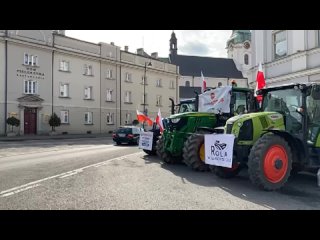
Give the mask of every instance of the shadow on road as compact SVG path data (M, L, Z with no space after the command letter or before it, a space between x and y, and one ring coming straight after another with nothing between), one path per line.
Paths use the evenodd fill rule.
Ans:
M301 173L294 176L291 176L285 186L280 190L271 192L263 191L259 189L251 183L246 169L242 170L239 175L231 179L222 179L210 172L197 172L192 170L182 163L173 165L165 163L156 156L152 156L144 155L142 158L144 159L146 164L154 163L158 163L161 168L171 172L182 179L183 182L189 181L194 184L207 187L217 187L236 197L265 207L271 209L320 209L320 189L317 185L317 180L316 175Z

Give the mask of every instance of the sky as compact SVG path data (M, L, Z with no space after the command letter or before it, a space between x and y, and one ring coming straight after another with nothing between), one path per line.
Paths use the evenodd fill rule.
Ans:
M158 52L159 57L167 57L169 53L169 40L171 36L172 30L66 30L66 35L75 38L90 42L97 43L102 42L109 43L113 42L123 50L125 45L129 46L129 52L136 53L137 48L144 48L144 51L150 55L153 52ZM174 30L175 33L178 40L178 54L185 55L205 56L212 57L227 57L226 42L229 38L231 36L232 30Z

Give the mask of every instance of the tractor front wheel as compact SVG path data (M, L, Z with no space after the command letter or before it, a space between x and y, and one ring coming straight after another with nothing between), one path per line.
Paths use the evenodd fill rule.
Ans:
M290 147L287 141L283 138L277 135L273 134L266 134L257 140L250 152L248 160L248 171L251 182L255 185L264 190L269 191L275 190L279 189L284 186L288 179L292 168L292 152Z
M165 151L164 140L163 141L163 136L161 136L157 142L156 147L156 151L158 156L165 162L169 164L173 164L177 162L171 155L170 157L170 154Z
M198 132L188 137L184 145L183 152L183 162L192 169L196 171L208 171L209 169L209 165L205 164L205 159L204 136L205 132Z
M226 179L235 177L240 172L242 168L240 164L238 163L236 163L232 165L232 168L223 167L217 166L213 166L211 167L211 171L215 173L218 177L222 178L226 178Z

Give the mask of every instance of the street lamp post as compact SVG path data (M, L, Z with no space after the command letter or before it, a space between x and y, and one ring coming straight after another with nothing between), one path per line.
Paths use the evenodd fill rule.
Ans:
M145 89L146 85L146 74L147 66L152 66L151 60L149 63L145 62L144 71L143 87L143 112L146 116L147 115L146 108L146 99L145 101L146 97ZM143 122L143 130L144 128L144 123L146 122Z

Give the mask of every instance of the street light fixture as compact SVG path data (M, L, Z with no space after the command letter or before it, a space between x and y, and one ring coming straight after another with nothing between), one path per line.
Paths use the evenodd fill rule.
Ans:
M143 112L146 116L147 115L146 108L146 95L145 91L146 81L146 74L147 66L152 66L152 64L150 60L149 63L145 62L144 72L143 87L144 87L143 90L144 88L143 93ZM143 130L144 128L144 121L143 123Z

